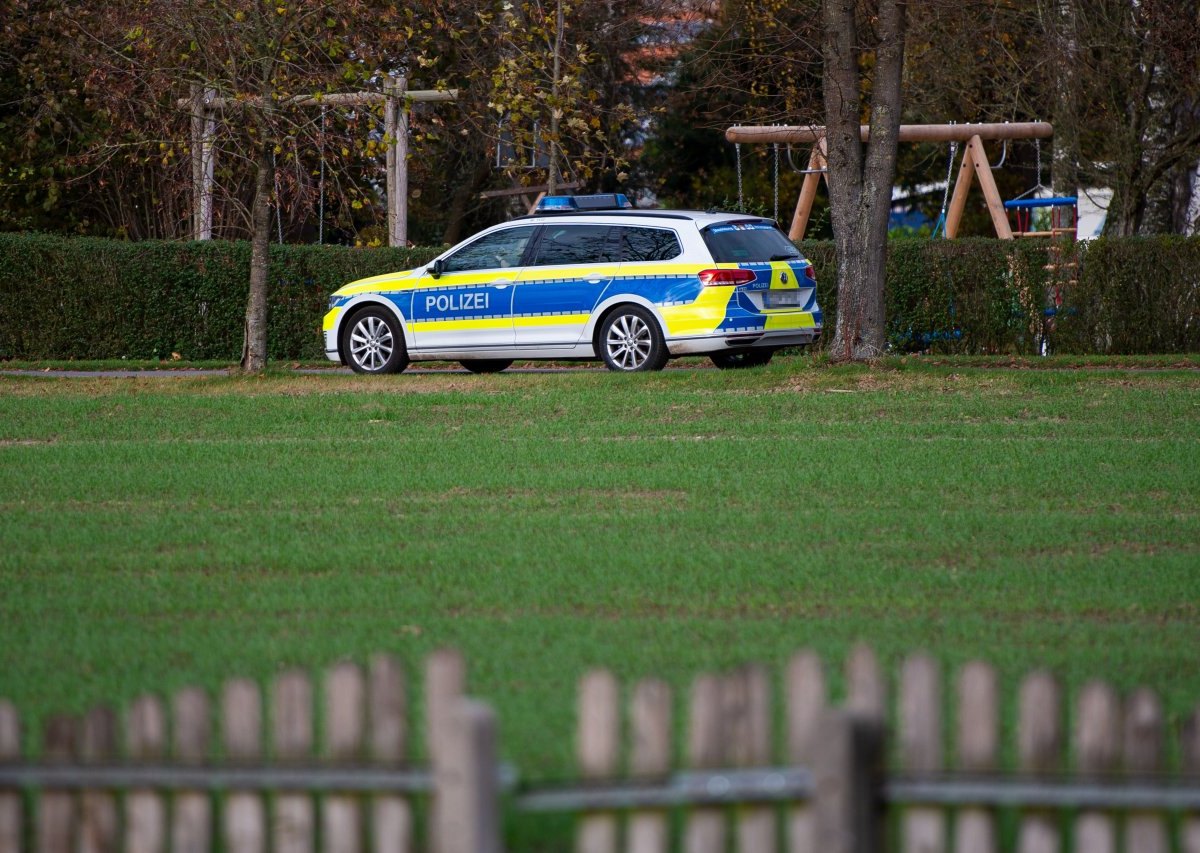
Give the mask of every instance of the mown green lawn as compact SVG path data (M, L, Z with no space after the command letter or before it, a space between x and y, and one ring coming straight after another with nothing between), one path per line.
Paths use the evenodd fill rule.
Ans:
M798 356L757 371L673 370L651 376L618 376L595 370L557 374L423 374L371 379L344 375L101 379L0 377L0 687L30 717L197 683L212 687L234 673L265 677L288 664L319 668L340 658L391 650L417 672L426 651L451 644L467 652L472 691L498 706L504 754L529 778L569 772L575 679L590 665L609 664L625 677L660 674L681 690L700 671L760 659L777 670L795 648L813 645L829 659L836 683L842 655L858 639L874 644L893 673L903 653L924 647L951 666L979 656L1001 667L1010 697L1021 672L1048 665L1074 686L1093 676L1159 688L1174 722L1200 698L1200 371L1193 369L1004 369L978 362L893 361L875 369L825 367Z

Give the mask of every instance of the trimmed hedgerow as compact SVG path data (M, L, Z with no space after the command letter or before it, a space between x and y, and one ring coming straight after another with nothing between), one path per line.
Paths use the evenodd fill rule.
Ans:
M890 242L887 271L887 341L892 350L958 353L1035 353L1044 347L1066 353L1168 353L1200 351L1200 237L1114 238L1054 246L1042 241L900 239ZM236 360L241 352L250 249L246 242L129 242L30 234L0 234L0 358L41 359L104 358L167 358ZM323 359L319 327L329 293L350 280L421 265L435 256L439 249L355 249L331 246L275 246L271 247L269 353L271 359ZM816 241L799 244L816 267L819 301L825 313L826 342L832 339L837 314L834 244Z
M167 358L175 352L185 359L235 360L240 358L249 275L250 245L245 242L130 242L33 234L0 233L0 358L43 359L102 358ZM318 329L330 293L350 280L416 266L435 256L437 249L356 249L332 246L283 246L272 246L269 282L269 357L279 359L322 359L323 347Z

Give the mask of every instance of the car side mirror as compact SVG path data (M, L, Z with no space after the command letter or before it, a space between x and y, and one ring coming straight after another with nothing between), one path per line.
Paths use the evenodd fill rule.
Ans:
M435 279L439 279L443 273L444 269L444 260L440 258L433 262L429 270L429 274Z

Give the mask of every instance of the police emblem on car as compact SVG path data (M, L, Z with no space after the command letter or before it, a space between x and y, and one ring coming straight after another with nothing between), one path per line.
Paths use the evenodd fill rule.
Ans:
M659 371L673 356L704 355L723 368L765 365L778 348L808 345L821 335L823 317L817 302L813 268L772 220L738 213L633 209L622 194L545 197L535 213L485 230L444 252L426 266L351 282L332 295L322 324L326 357L367 375L400 372L412 361L455 360L477 374L502 371L518 359L602 360L612 371Z

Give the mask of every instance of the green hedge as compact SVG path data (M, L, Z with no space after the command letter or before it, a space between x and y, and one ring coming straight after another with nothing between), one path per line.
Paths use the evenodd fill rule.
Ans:
M1162 237L1108 239L1063 247L1061 257L1044 241L900 239L888 244L888 341L893 349L965 353L1035 353L1047 328L1051 349L1066 353L1171 353L1200 351L1200 238ZM99 358L167 358L237 360L241 351L250 248L246 243L125 242L43 235L0 234L0 358L41 359ZM271 251L269 352L272 359L323 359L319 325L330 293L349 280L419 265L434 257L438 249L355 249L327 246L273 246ZM837 318L833 243L808 241L800 247L815 263L829 341Z
M249 242L123 242L100 239L0 233L0 358L40 359L105 358L168 358L174 352L186 359L238 360L242 346L250 251ZM436 249L354 249L330 246L273 246L269 279L269 357L277 359L323 359L324 353L319 331L330 293L350 280L422 264L438 253Z

